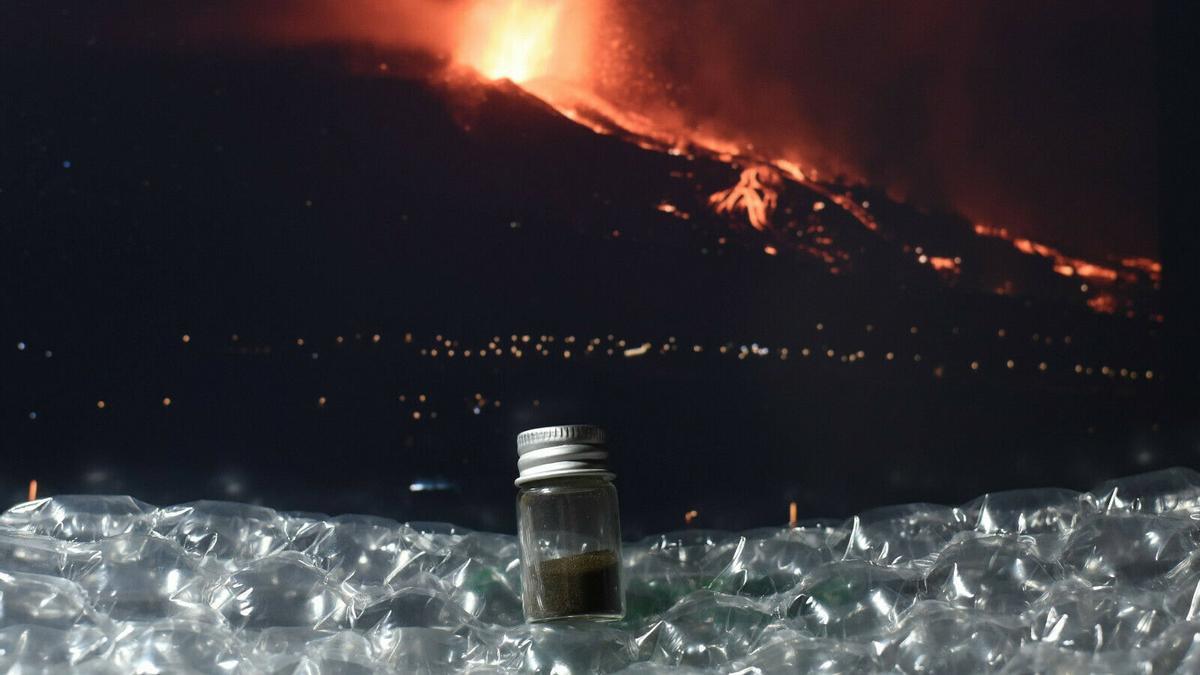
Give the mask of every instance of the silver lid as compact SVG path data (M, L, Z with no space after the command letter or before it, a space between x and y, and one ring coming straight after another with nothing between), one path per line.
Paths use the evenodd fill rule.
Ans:
M537 480L562 477L585 476L598 476L610 479L616 476L607 467L606 435L603 429L589 425L562 425L527 430L518 434L517 441L519 477L514 481L518 487Z

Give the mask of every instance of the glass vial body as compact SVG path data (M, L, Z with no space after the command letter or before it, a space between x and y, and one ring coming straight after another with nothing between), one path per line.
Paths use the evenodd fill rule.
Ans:
M531 622L573 618L616 620L624 616L624 598L621 569L621 540L617 492L609 476L551 477L524 484L517 497L517 512L522 564L523 604L526 619Z

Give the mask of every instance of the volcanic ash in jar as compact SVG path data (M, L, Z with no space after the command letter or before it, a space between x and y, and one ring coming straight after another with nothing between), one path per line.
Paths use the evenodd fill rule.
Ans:
M615 615L620 613L619 559L611 550L601 550L541 561L538 567L542 587L541 593L547 618L604 614Z

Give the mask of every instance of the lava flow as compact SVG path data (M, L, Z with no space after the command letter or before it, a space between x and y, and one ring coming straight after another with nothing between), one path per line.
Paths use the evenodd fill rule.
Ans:
M466 13L454 53L455 61L491 80L507 79L552 106L566 117L600 134L624 136L644 149L678 155L702 154L730 165L739 160L750 164L733 187L712 194L708 204L720 215L744 210L750 225L757 231L766 231L784 176L813 190L840 207L870 231L879 226L867 209L841 190L818 180L819 172L793 157L766 155L740 143L689 127L667 111L648 116L596 94L594 84L600 70L609 74L637 70L608 64L609 54L596 48L605 22L604 3L575 0L477 0Z
M649 114L636 104L622 105L622 88L612 86L613 77L636 81L638 69L612 62L615 43L605 12L609 3L583 0L474 0L464 12L453 60L489 80L507 79L551 106L564 116L600 134L620 136L647 150L691 157L699 155L733 166L741 174L733 186L710 193L706 204L718 215L742 214L754 231L769 232L786 181L800 185L824 198L812 206L815 212L833 204L867 230L892 239L894 232L884 234L867 201L856 199L846 182L821 180L817 169L792 156L754 147L698 130L684 121L685 117L664 108ZM973 231L975 236L1003 239L1023 253L1048 259L1049 268L1060 276L1080 278L1106 287L1122 282L1136 283L1145 278L1157 289L1162 265L1149 258L1128 258L1106 265L1085 261L1026 238L1011 236L1006 229L976 224ZM951 282L961 273L962 258L949 251L947 255L925 254L919 246L904 244L905 250L917 250L917 262L930 267ZM826 234L809 243L789 238L796 251L821 257L835 274L834 258L848 261L849 253L837 249ZM1113 313L1115 304L1111 296L1096 295L1086 302L1096 312ZM602 97L596 84L603 76L609 82ZM777 255L779 248L773 244L762 249L769 255ZM676 207L659 205L658 210L674 214Z
M757 166L744 169L737 184L726 190L719 191L710 196L709 202L718 214L731 213L738 209L744 210L752 227L760 232L767 228L770 216L777 205L778 195L776 188L781 180L777 172L765 166Z
M1050 259L1053 263L1053 272L1066 277L1080 277L1086 280L1101 283L1113 283L1119 280L1134 283L1138 281L1139 276L1143 276L1156 288L1161 279L1162 264L1152 259L1143 257L1130 257L1116 260L1110 265L1101 265L1066 255L1054 247L1039 243L1027 238L1014 236L1005 228L976 224L973 231L980 236L997 238L1010 242L1014 248L1027 255L1034 255ZM1099 306L1112 307L1112 298L1101 302L1089 301L1088 305L1099 311L1111 313L1111 309L1100 310Z

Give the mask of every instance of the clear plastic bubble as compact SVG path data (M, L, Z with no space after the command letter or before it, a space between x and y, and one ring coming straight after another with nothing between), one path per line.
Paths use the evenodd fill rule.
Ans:
M976 673L1200 673L1200 476L1180 469L1111 481L1090 494L1043 488L988 494L960 507L917 504L875 510L833 525L819 521L739 533L690 529L631 542L623 550L628 615L617 623L524 624L520 602L520 560L515 538L438 523L403 523L376 517L283 513L262 507L213 501L157 508L127 497L65 496L21 504L0 515L0 672L43 673L511 673Z
M341 628L349 623L348 604L340 589L327 583L323 572L299 554L285 552L252 562L242 569L219 581L210 595L210 604L222 614L232 627L256 629L278 626L312 627L318 629Z
M1155 582L1184 560L1200 544L1200 521L1185 517L1147 515L1139 513L1098 514L1083 520L1069 535L1062 554L1062 562L1094 584L1145 584Z
M926 580L930 596L958 607L978 609L997 613L1016 614L1025 610L1063 574L1060 565L1040 559L1033 544L1028 538L997 536L965 536L942 551Z
M86 593L75 582L55 577L14 572L0 572L0 628L25 625L34 625L67 630L76 625L87 625L94 622L97 616L88 603Z
M858 559L891 566L927 564L957 533L969 528L966 516L960 509L927 504L913 504L876 509L855 517L842 527L849 532L842 553L843 560Z
M1164 608L1163 594L1111 587L1094 587L1074 579L1055 586L1038 602L1031 616L1030 631L1031 638L1077 651L1127 651L1147 646L1164 633L1173 621Z
M1093 492L1097 505L1107 513L1122 511L1155 514L1175 513L1182 515L1200 512L1200 472L1183 468L1172 468L1109 481L1098 486Z
M186 554L172 541L143 535L123 535L95 543L93 547L98 554L97 562L83 569L75 578L86 591L93 607L110 618L118 620L147 621L168 617L214 620L205 597L211 579L200 570L200 560Z
M995 670L1013 656L1021 646L1022 632L1020 622L1012 617L978 610L964 610L943 602L927 601L917 604L903 619L896 632L884 641L876 641L877 646L887 645L884 652L887 661L892 662L903 672L954 675L962 673L985 673Z
M762 606L747 598L705 591L699 591L681 600L639 637L639 644L651 649L655 661L666 664L702 667L721 667L736 658L746 655L773 619Z
M1089 503L1080 492L1062 489L1032 489L990 493L964 506L964 511L974 516L975 530L987 534L1060 535L1072 529Z
M840 561L823 566L805 577L798 590L785 594L780 609L785 616L796 621L815 636L860 639L868 638L897 624L904 613L918 601L924 590L924 581L921 575L913 570L883 566L861 561Z
M814 638L802 632L793 630L782 630L770 635L742 659L733 664L733 672L746 675L773 673L810 673L815 674L866 673L875 672L882 669L882 664L872 645L825 638Z
M133 532L148 532L153 525L156 513L153 507L131 497L96 495L66 495L55 498L37 500L15 506L0 517L0 529L40 534L68 541L79 542L93 541Z

